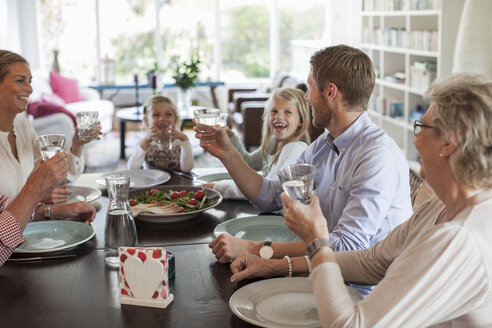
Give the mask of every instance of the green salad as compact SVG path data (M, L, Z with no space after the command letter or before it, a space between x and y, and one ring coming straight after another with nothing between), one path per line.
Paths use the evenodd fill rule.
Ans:
M169 204L173 203L182 208L181 212L189 212L200 209L207 206L207 198L205 190L189 191L184 190L178 191L170 190L167 192L156 189L151 189L129 200L130 205L134 206L138 204Z

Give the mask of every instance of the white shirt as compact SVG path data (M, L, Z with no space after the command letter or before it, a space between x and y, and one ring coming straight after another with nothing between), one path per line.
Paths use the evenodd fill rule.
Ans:
M338 264L331 262L325 262L314 269L309 278L318 302L319 312L323 327L425 327L435 325L441 327L492 327L492 199L477 204L462 211L452 221L439 224L434 224L445 205L435 197L422 205L410 219L395 229L381 242L368 249L356 251L335 253ZM379 284L365 299L355 306L345 289L343 280Z
M14 121L14 132L16 136L16 144L18 159L13 155L8 139L8 132L4 132L0 131L0 170L1 174L0 193L9 196L16 196L22 188L33 169L35 161L41 156L36 139L36 132L28 119L22 116L25 114L18 114ZM68 155L67 161L69 168L68 180L73 181L83 172L84 166L84 159L76 156L68 151Z

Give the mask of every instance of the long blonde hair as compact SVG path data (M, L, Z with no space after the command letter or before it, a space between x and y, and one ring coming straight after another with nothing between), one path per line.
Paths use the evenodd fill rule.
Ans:
M168 97L161 94L157 94L149 98L144 105L143 110L144 117L147 118L143 122L143 129L149 128L148 124L148 120L147 115L151 112L149 112L155 104L167 104L172 110L175 115L176 119L175 126L176 129L180 130L181 124L181 120L179 112L175 103L172 99Z
M266 104L262 119L263 120L261 150L263 157L265 158L269 155L273 155L274 159L271 164L276 163L280 155L282 148L288 143L296 141L303 141L309 144L310 142L310 137L308 132L310 121L309 105L304 98L304 92L298 89L290 88L280 88L275 90L268 100ZM273 149L269 149L269 145L273 132L270 124L269 123L269 116L274 104L274 98L279 98L287 100L295 106L299 113L301 124L297 129L295 133L287 138L277 143Z

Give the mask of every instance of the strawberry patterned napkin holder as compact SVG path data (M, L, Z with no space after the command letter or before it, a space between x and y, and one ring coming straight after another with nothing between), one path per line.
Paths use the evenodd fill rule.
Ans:
M168 270L168 255L164 248L152 247L119 247L120 269L119 267L120 280L121 304L135 305L152 307L165 308L174 300L174 295L169 293Z

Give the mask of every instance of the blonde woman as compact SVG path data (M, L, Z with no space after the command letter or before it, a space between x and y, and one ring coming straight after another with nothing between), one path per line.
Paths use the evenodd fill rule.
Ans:
M176 170L184 172L190 172L194 165L194 160L191 145L186 135L179 130L181 124L181 120L176 106L172 99L162 95L153 95L146 103L143 108L144 113L143 128L146 132L144 139L140 141L134 152L128 160L128 169L136 169L141 168L143 163L145 168L164 170Z
M251 153L247 152L236 134L229 130L228 133L231 139L232 144L236 147L242 157L251 168L262 173L268 179L277 179L277 171L290 164L295 163L300 153L305 150L310 142L308 131L310 119L308 103L304 99L304 92L298 89L286 88L282 88L275 90L267 102L265 110L263 114L262 141L261 145L258 149ZM203 186L213 188L221 193L224 198L235 199L246 199L234 182L233 180L226 180L211 184L206 184Z

